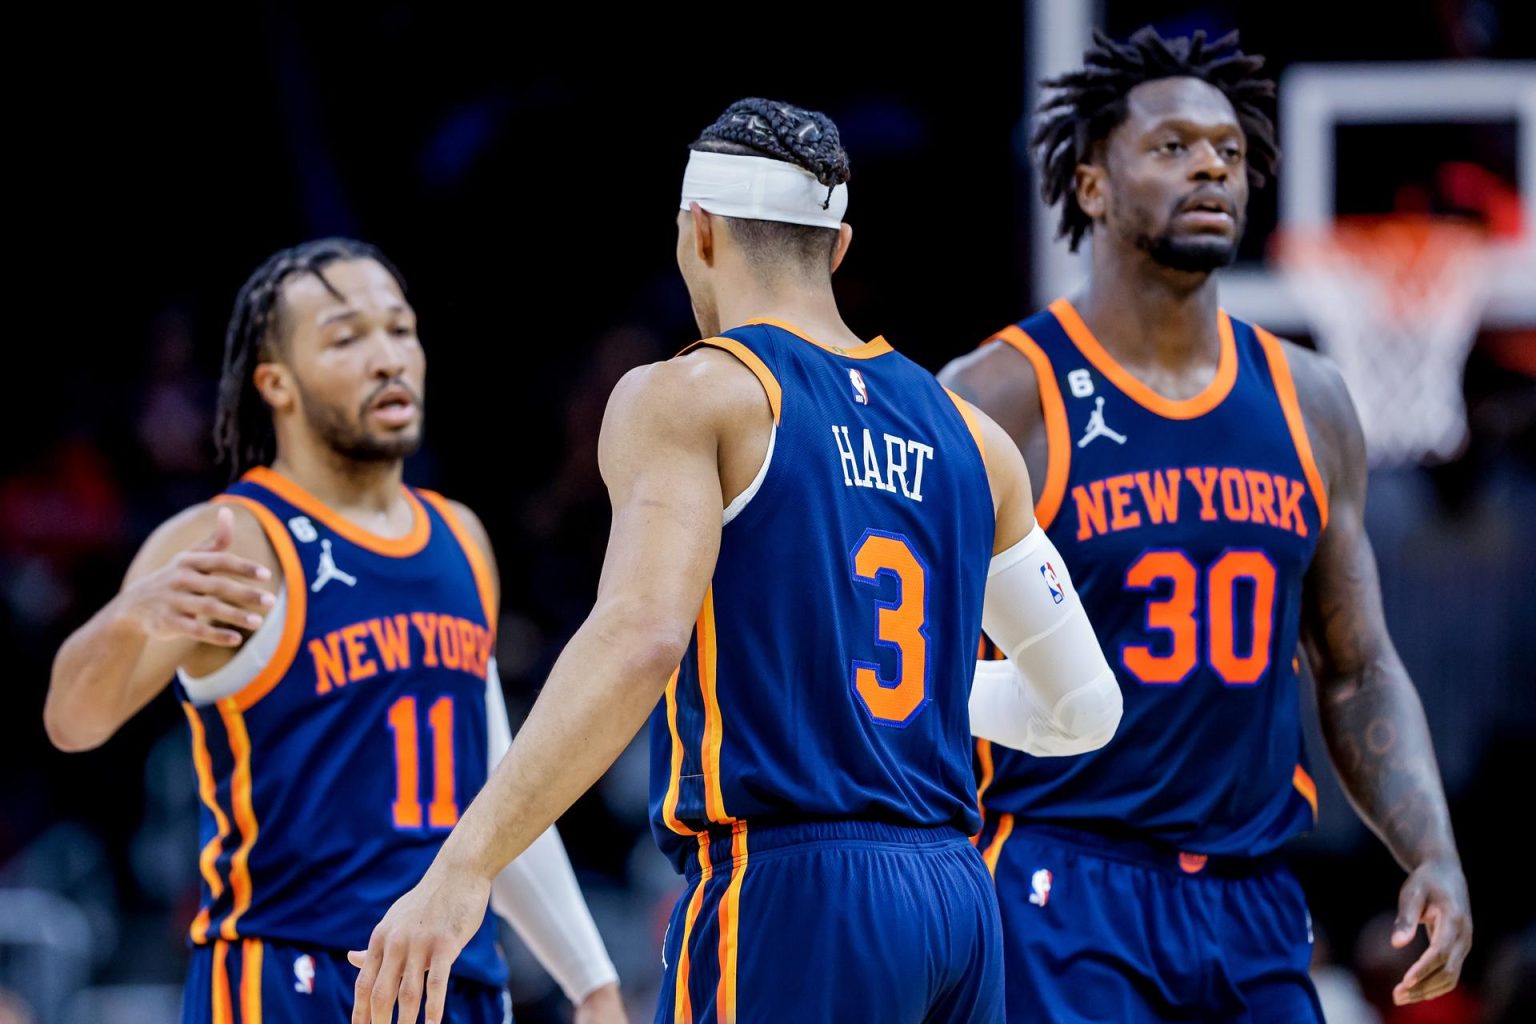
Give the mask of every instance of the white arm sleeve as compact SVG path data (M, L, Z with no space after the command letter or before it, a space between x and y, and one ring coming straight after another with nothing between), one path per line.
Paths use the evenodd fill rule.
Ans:
M595 989L619 979L581 893L562 842L553 825L493 880L491 896L492 911L507 921L572 1002L578 1004ZM493 771L511 745L511 731L494 658L487 671L487 699L489 768Z
M1038 523L1026 538L992 559L985 595L982 628L1008 657L1005 661L978 663L970 700L971 728L976 736L1039 756L1067 756L1101 748L1113 737L1122 713L1122 695L1059 554Z

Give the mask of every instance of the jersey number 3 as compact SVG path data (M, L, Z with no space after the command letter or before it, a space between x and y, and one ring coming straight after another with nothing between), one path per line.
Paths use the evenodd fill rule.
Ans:
M389 707L388 724L394 735L396 774L396 796L391 808L396 829L420 829L423 824L423 808L420 797L420 781L417 701L414 696L402 696ZM432 784L433 798L427 808L427 825L432 829L450 829L458 822L459 812L455 791L453 727L453 697L444 695L431 705L427 717L432 739Z
M882 577L894 577L896 588L894 601L877 600L876 645L895 650L895 678L883 678L878 662L856 659L852 661L852 687L859 702L877 725L906 727L928 703L927 567L903 536L869 528L850 552L854 582L879 589L883 584Z
M1258 683L1269 668L1276 586L1276 567L1262 551L1233 549L1225 552L1205 572L1207 662L1227 686L1251 686ZM1147 629L1168 634L1167 653L1154 653L1152 646L1127 644L1121 648L1122 663L1142 683L1154 685L1181 685L1197 667L1200 657L1198 612L1201 582L1199 569L1182 550L1146 550L1128 570L1124 584L1129 591L1152 591L1165 581L1171 584L1166 597L1150 599L1146 607ZM1247 633L1247 652L1239 654L1237 589L1240 580L1252 586L1252 621Z

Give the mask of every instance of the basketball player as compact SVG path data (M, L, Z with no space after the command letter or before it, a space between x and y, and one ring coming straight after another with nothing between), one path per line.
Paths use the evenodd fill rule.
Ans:
M499 588L491 547L479 520L459 503L402 485L402 461L420 442L425 359L397 271L371 246L332 238L278 252L258 268L239 293L228 332L215 440L240 480L212 502L189 509L158 528L135 558L119 595L67 640L57 655L44 716L51 739L64 750L99 746L170 680L189 722L202 816L202 906L191 927L193 955L182 1011L188 1024L346 1021L355 972L342 957L426 866L511 739L492 654ZM579 1021L622 1022L616 976L581 897L557 834L550 828L496 880L496 903L579 1006ZM505 973L485 917L477 922L447 1006L454 1022L506 1020Z
M847 158L827 117L780 103L749 99L733 105L692 146L678 219L678 258L704 339L679 358L634 370L614 390L603 425L599 456L613 502L613 526L595 609L565 650L513 747L416 889L394 905L362 955L353 1022L413 1019L425 988L427 1021L437 1021L449 968L483 911L489 878L594 781L651 715L653 832L688 884L670 919L658 1022L1000 1021L1001 962L990 877L969 839L978 823L970 766L967 696L977 653L968 629L983 619L1016 658L992 697L1014 705L996 731L1108 740L1118 716L1118 692L1059 558L1034 525L1025 465L1008 438L883 340L856 338L838 314L829 276L847 253Z
M1393 992L1398 1003L1428 999L1454 988L1472 936L1467 893L1420 701L1389 640L1362 513L1367 471L1360 428L1340 376L1323 358L1220 311L1214 272L1234 260L1251 185L1262 184L1277 162L1271 122L1259 106L1274 90L1234 37L1164 39L1148 27L1121 45L1099 35L1082 68L1052 81L1034 137L1047 202L1062 205L1061 230L1073 248L1092 234L1091 275L1079 294L1008 328L940 376L1003 425L1043 483L1036 515L1067 559L1124 693L1124 724L1110 746L1074 760L1041 759L979 745L980 785L986 824L979 841L994 867L1005 933L1010 1020L1321 1022L1309 977L1310 921L1298 884L1278 862L1278 848L1315 821L1316 789L1303 763L1295 652L1300 639L1316 677L1321 718L1335 766L1353 804L1405 868L1393 945L1406 946L1424 923L1430 944Z

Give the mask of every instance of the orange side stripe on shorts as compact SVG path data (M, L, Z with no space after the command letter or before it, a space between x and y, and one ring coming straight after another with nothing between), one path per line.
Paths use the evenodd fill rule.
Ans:
M212 1017L212 1024L233 1024L231 997L227 964L228 944L222 941L215 941L213 952L213 971L211 1001Z
M1302 766L1298 764L1293 773L1293 785L1300 793L1311 807L1313 816L1315 822L1318 816L1318 796L1315 782Z
M748 860L747 823L743 821L733 826L731 878L727 891L720 904L720 941L719 946L720 978L717 990L717 1013L725 1024L734 1024L737 1013L737 971L739 944L740 905L741 891Z
M1010 836L1014 826L1014 815L1005 813L1000 815L998 829L990 845L983 855L984 860L990 873L995 876L996 867L1004 844Z
M671 745L671 761L668 787L663 806L663 819L668 828L677 834L686 835L693 834L691 830L681 822L676 813L679 799L681 773L684 757L684 749L680 738L678 725L677 686L680 668L672 673L665 691L665 697Z
M692 929L702 907L705 889L714 872L709 857L709 836L701 832L698 837L700 847L698 856L702 872L693 896L690 900L681 941L674 1001L674 1024L692 1024L693 1018L688 983L690 966L689 947Z
M218 709L226 727L235 764L231 786L234 815L242 837L242 843L231 859L231 887L234 893L234 906L220 928L220 934L227 940L238 939L237 925L239 918L248 910L252 897L252 885L249 867L250 852L257 838L258 828L252 800L252 777L251 744L241 711L233 697L218 701Z
M261 983L263 952L262 941L255 939L247 939L242 942L241 995L241 1024L262 1024L261 991Z
M198 786L199 797L212 813L217 827L217 834L201 850L198 861L201 874L209 887L212 899L217 900L224 892L224 882L217 872L216 861L230 830L228 819L217 800L216 784L213 776L211 756L207 746L206 735L200 715L192 705L184 702L182 706L188 720L192 737L192 755ZM191 927L191 939L199 944L206 942L210 918L209 910L206 906L200 909Z
M991 742L987 740L978 738L976 742L977 755L981 765L981 778L978 784L977 793L977 806L983 822L982 828L985 829L985 810L983 801L985 792L990 786L993 780L995 772ZM971 838L973 845L978 842L981 832Z
M710 821L732 825L736 820L728 815L724 806L721 761L723 741L723 717L717 693L717 649L716 626L712 585L707 590L696 626L698 673L704 704L705 719L703 761L706 809Z

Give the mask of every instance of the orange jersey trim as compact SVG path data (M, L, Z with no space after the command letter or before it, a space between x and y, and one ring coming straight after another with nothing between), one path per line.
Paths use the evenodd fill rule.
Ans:
M665 695L667 718L671 742L671 767L668 787L663 806L663 819L668 828L675 833L682 835L693 835L693 830L684 825L678 817L676 811L679 799L681 773L684 757L684 749L680 738L678 725L677 684L681 668L674 670L667 684Z
M1311 807L1314 823L1318 816L1318 796L1315 782L1302 766L1298 764L1293 773L1292 783L1295 788Z
M700 687L703 698L705 719L703 761L705 784L706 815L711 821L724 824L734 824L736 820L726 813L723 797L721 763L723 740L723 715L719 704L717 684L717 645L712 584L707 590L696 626L696 649Z
M998 829L992 841L982 856L990 873L995 877L996 868L1004 845L1012 833L1014 826L1014 818L1012 814L1005 813L1000 815Z
M419 553L425 546L430 535L430 520L416 497L408 488L402 487L402 493L413 512L413 525L410 531L398 538L382 537L349 521L297 484L268 467L255 467L245 474L243 479L260 485L324 524L329 529L359 547L390 557L407 557Z
M306 621L308 591L304 572L295 547L285 527L268 508L249 498L233 495L220 495L213 501L241 506L258 520L278 559L286 590L287 602L283 632L273 656L255 677L230 698L241 711L249 710L278 684L287 673L299 649Z
M761 325L775 326L821 349L843 357L861 360L875 358L893 351L892 347L882 335L851 349L825 344L817 340L798 327L786 321L772 318L757 318L746 321L742 326Z
M954 404L962 417L985 463L985 445L978 420L972 407L955 393L946 388L945 392Z
M1255 333L1265 351L1280 403L1299 459L1319 512L1321 529L1326 529L1329 517L1328 496L1315 460L1287 359L1279 339L1265 329L1254 327Z
M227 963L228 945L221 940L214 943L211 1003L212 1024L233 1024L232 1002Z
M487 625L494 637L498 620L496 578L485 552L465 528L448 500L438 493L418 488L419 495L435 508L447 524L470 564L487 619Z
M709 856L709 835L702 833L698 835L699 847L698 859L701 866L701 875L694 893L690 900L681 941L674 1000L674 1024L692 1024L693 1015L688 985L690 969L689 946L693 927L702 907L705 889L713 874L713 869Z
M237 927L239 919L249 908L252 898L252 884L249 867L250 852L257 839L258 829L252 798L251 743L241 711L232 697L218 702L218 709L229 735L230 745L235 764L231 782L232 801L235 820L243 840L231 859L231 886L234 896L234 906L221 925L219 932L224 939L232 941L239 937Z
M262 1024L261 978L262 972L263 950L262 942L257 939L245 939L242 944L242 958L240 991L241 1013L241 1024Z
M213 776L211 756L207 746L206 735L202 720L193 705L183 702L182 706L188 720L192 736L192 755L200 798L213 814L218 832L201 850L198 860L200 872L209 887L212 899L217 900L224 892L224 882L217 872L216 861L230 830L228 818L218 803L216 783ZM200 909L191 926L191 938L194 943L201 944L206 942L210 921L210 909L206 905Z
M1186 399L1169 399L1152 390L1117 362L1095 337L1071 303L1063 297L1048 307L1083 355L1120 390L1148 410L1169 419L1182 420L1192 419L1208 413L1223 401L1231 391L1237 376L1238 358L1232 325L1225 311L1218 312L1220 352L1217 370L1209 384L1198 394Z
M745 365L758 379L766 394L775 424L780 423L782 400L782 389L776 377L763 361L751 349L734 339L723 337L714 337L696 342L683 349L678 355L682 356L701 346L710 346L729 352Z
M978 812L982 819L982 828L985 829L985 809L983 801L985 793L994 780L995 770L991 741L977 738L976 743L977 756L981 766L981 777L977 787L977 806ZM979 841L980 832L972 838L973 846Z
M1058 513L1067 492L1072 446L1066 408L1057 378L1047 355L1033 339L1016 325L1002 329L993 339L1006 343L1029 359L1036 374L1046 433L1047 447L1047 462L1045 483L1035 498L1035 516L1042 530L1048 529Z
M737 1015L737 979L741 891L748 862L747 822L737 822L732 831L732 852L731 879L719 909L719 958L720 976L717 988L717 1004L721 1021L734 1022Z

